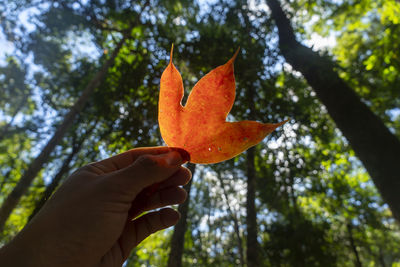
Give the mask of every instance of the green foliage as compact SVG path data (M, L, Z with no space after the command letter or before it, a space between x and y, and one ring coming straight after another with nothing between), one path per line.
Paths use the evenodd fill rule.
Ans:
M16 184L26 166L39 151L99 68L103 65L124 33L128 32L130 37L118 54L114 64L56 150L8 222L0 243L6 243L24 226L36 203L72 150L78 139L83 143L71 161L63 179L73 170L87 163L136 147L162 145L157 123L157 107L160 75L166 66L171 43L175 45L174 62L182 74L186 90L190 91L196 81L213 68L226 62L240 45L240 53L235 63L237 98L229 120L255 119L266 122L275 122L290 118L288 124L256 147L255 170L257 179L256 202L259 239L264 266L354 266L356 250L364 266L395 266L400 263L399 229L362 166L304 79L285 64L279 54L276 32L268 12L250 1L215 1L211 4L171 0L149 1L95 1L8 1L6 6L1 9L1 29L15 45L15 55L9 56L0 68L0 203ZM341 76L399 137L400 136L399 83L400 4L396 1L301 1L285 1L299 38L305 40L315 33L323 36L336 35L336 45L324 52L335 60ZM245 251L246 229L246 157L240 156L220 164L199 167L192 187L183 261L184 266L240 266L239 243ZM168 258L171 229L150 237L134 250L125 266L165 266ZM20 22L18 18L23 11L28 13L32 28ZM33 63L21 64L30 55Z

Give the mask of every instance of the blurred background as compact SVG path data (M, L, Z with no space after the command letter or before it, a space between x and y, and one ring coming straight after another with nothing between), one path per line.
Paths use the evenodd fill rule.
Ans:
M394 179L400 172L400 88L400 3L394 0L314 0L267 0L192 1L154 0L127 1L115 0L50 1L44 0L0 0L0 245L7 243L22 229L69 174L80 166L135 147L163 145L157 122L157 108L160 77L168 63L170 47L174 43L174 62L183 77L186 95L200 78L212 69L225 63L240 46L240 52L235 62L236 100L228 121L255 120L271 123L291 119L257 146L226 162L209 165L189 165L195 177L185 188L190 192L187 202L178 207L182 214L181 222L175 227L151 236L132 252L124 266L358 266L400 266L399 205Z

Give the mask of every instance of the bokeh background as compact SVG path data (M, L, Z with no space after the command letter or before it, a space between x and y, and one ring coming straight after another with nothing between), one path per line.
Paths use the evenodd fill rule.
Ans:
M157 108L160 77L169 60L169 48L174 44L174 62L183 77L186 95L200 78L212 69L223 64L241 47L235 65L237 98L228 120L289 121L261 143L229 161L211 165L189 165L194 174L193 180L185 188L190 192L187 202L177 207L183 215L177 227L152 235L133 251L125 266L358 266L400 266L400 233L398 224L400 187L396 188L396 175L400 176L400 2L393 0L310 1L306 0L250 0L206 1L143 0L137 1L109 0L52 1L42 0L0 0L0 246L12 239L35 214L61 183L78 167L135 147L163 145L157 122Z

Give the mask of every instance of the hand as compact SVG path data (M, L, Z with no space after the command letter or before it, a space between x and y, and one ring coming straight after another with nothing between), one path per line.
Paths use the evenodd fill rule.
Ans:
M138 218L135 217L146 211L184 202L188 193L178 186L186 184L192 178L189 170L181 166L188 159L188 154L183 150L164 147L134 149L99 162L92 163L81 168L72 174L40 211L17 237L0 251L0 266L7 266L121 266L129 255L130 251L149 235L155 232L176 224L180 217L179 213L173 209L167 208L148 213Z

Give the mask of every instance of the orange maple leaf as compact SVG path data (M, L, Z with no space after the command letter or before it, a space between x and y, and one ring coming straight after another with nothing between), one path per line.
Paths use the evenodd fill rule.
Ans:
M158 119L162 137L168 146L182 148L190 153L190 161L194 163L215 163L230 159L262 141L267 135L287 121L274 124L262 123L254 121L227 122L226 118L232 107L235 99L235 83L233 63L239 51L238 49L233 57L225 64L214 69L199 80L193 88L184 107L181 103L184 91L181 75L172 62L173 47L172 45L169 64L161 76Z

